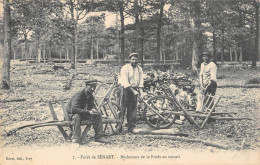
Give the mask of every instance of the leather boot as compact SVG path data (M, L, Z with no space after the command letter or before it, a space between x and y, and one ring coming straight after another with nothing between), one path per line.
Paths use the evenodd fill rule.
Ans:
M98 137L100 138L95 138L96 143L97 142L104 143L110 143L110 141L109 141L103 137Z

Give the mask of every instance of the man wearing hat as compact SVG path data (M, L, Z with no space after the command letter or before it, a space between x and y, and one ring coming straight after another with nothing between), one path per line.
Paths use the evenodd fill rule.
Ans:
M211 55L207 52L203 52L202 55L203 63L201 64L201 68L199 76L200 76L200 84L201 88L205 90L205 94L211 94L213 96L215 95L217 87L217 78L216 80L217 67L215 63L211 61L210 62Z
M92 95L93 91L92 87L93 83L94 82L89 82L88 85L86 81L86 87L83 89L75 93L71 98L66 108L67 111L69 115L72 120L72 133L73 131L72 138L72 142L75 143L80 143L79 139L81 132L81 126L80 124L82 120L91 120L93 123L93 127L95 131L95 141L98 142L104 143L108 143L110 142L103 138L103 129L102 116L100 112L95 111L91 110L95 107L94 100L94 96Z
M138 65L138 61L139 55L136 53L132 53L129 55L130 63L125 65L121 68L120 77L120 82L123 87L123 92L121 106L122 104L123 117L125 113L125 109L127 109L127 114L128 132L132 133L136 125L137 105L137 96L139 93L142 98L143 96L143 82L144 84L143 77L143 72L142 68Z
M201 64L201 68L199 76L201 89L204 91L204 95L207 97L204 97L204 105L207 99L208 99L207 95L209 95L214 96L216 92L217 86L217 77L216 79L217 68L216 64L214 62L210 61L212 55L207 52L203 52L202 55L203 63ZM210 98L209 102L211 102L211 99L213 98ZM211 107L209 107L210 109L213 105L212 103ZM208 105L209 104L205 105L208 106Z

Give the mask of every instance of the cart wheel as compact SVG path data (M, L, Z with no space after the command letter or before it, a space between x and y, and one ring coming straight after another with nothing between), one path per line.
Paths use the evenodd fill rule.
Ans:
M113 102L106 102L101 108L101 112L103 115L103 124L104 134L106 135L110 135L117 134L122 127L123 122L123 118L120 106L117 103Z
M108 89L109 91L110 85L103 83L101 84L99 84L96 88L93 94L96 98L101 98L105 97L105 94L106 96Z
M171 127L174 123L177 117L179 117L179 115L174 115L172 112L177 110L175 103L171 102L168 96L158 95L149 99L147 102L150 106L162 116L165 118L163 119L157 114L149 108L148 107L148 106L145 107L144 114L145 119L148 125L154 128L161 129L167 128Z

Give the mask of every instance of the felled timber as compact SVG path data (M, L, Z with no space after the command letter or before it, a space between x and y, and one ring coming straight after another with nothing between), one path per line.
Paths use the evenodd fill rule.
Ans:
M156 130L158 129L146 128L146 127L144 128L138 128L134 129L133 133L136 134L142 134L146 135L144 134L160 135L178 136L187 136L189 135L185 133L181 133L179 129L175 128L167 129L160 129Z
M217 87L220 88L260 88L260 84L247 84L243 85L239 84L227 84L225 85L221 85Z
M26 101L26 99L24 98L20 99L16 99L4 100L0 100L0 102L17 102Z
M205 145L219 148L227 150L225 149L228 149L228 146L221 144L211 142L199 139L193 139L185 137L170 136L168 135L143 135L142 137L148 138L161 139L179 140L180 141L192 142L201 143Z
M211 116L208 118L219 120L252 120L251 118L243 117L227 117L215 116ZM204 118L205 118L207 117L208 116L203 114L199 113L201 114L193 113L188 114L193 117ZM173 114L178 115L184 115L185 117L185 114L181 112L172 112ZM214 114L212 115L219 114L217 113L212 113ZM220 114L226 114L224 113L219 113Z

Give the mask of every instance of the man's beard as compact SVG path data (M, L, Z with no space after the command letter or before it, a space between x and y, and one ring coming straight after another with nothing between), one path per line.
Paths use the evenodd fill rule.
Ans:
M131 63L132 66L135 67L137 66L137 63Z

